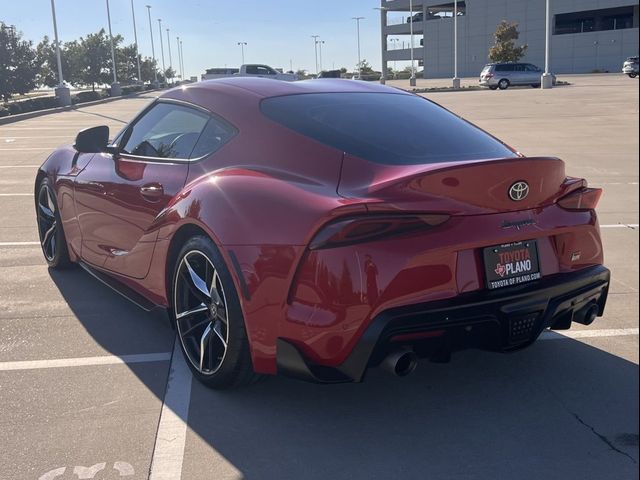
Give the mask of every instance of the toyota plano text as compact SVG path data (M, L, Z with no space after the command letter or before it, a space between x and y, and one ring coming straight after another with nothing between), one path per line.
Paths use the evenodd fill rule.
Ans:
M400 376L412 372L418 357L444 361L457 349L475 348L507 353L531 345L545 329L569 329L573 322L589 324L603 314L609 286L595 208L602 192L582 179L567 176L563 161L550 157L527 158L485 132L421 96L378 85L334 79L287 82L250 78L230 78L202 82L167 91L145 108L109 142L108 127L98 126L80 131L74 145L56 149L39 169L35 183L36 210L43 253L51 269L77 264L145 309L164 308L174 325L187 363L199 381L217 389L247 384L261 374L281 374L322 383L362 381L369 367L381 365Z

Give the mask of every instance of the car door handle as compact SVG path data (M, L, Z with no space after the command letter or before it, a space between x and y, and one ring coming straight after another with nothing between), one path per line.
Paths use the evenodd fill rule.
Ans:
M140 192L142 196L151 199L157 199L164 194L163 186L157 183L148 184L140 187Z

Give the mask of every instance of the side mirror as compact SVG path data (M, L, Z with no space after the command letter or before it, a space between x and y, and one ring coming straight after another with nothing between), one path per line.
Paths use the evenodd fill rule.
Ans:
M89 128L80 131L77 135L75 140L74 147L79 153L98 153L107 151L109 132L109 128L106 126L99 126L95 127Z

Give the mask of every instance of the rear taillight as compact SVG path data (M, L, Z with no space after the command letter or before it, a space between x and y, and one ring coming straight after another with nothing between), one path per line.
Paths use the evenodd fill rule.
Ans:
M492 78L494 75L491 73L487 73L483 76L485 76L485 78Z
M375 215L339 220L327 225L314 237L309 246L310 250L329 248L377 240L394 236L403 235L424 231L446 222L450 215L428 214L426 215Z
M603 192L601 188L582 188L565 196L558 200L558 205L567 210L579 211L595 209Z

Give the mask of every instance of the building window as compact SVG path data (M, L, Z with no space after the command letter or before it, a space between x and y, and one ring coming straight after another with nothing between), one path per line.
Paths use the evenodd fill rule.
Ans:
M634 6L622 7L594 10L577 12L555 15L554 30L555 35L614 30L633 28L634 24Z

